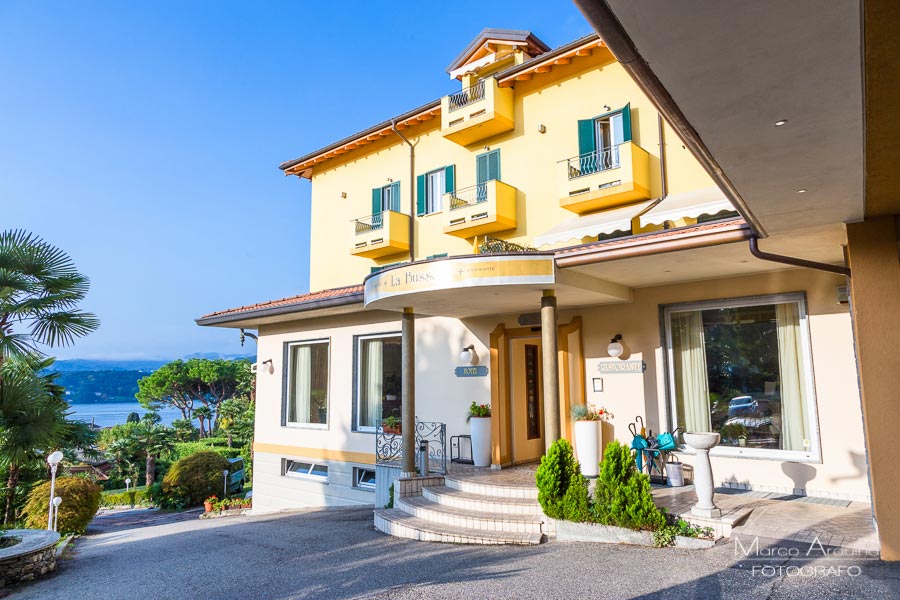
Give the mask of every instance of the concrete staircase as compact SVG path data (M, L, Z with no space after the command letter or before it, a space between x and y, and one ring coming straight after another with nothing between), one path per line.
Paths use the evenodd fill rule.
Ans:
M416 478L396 481L395 488L400 491L395 498L394 508L375 510L375 528L396 537L426 541L472 544L538 544L546 540L548 524L537 501L537 488L533 485L505 485L493 482L482 476L461 474L442 477Z

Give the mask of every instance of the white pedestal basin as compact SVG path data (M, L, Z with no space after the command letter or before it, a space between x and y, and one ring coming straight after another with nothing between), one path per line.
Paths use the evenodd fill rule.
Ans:
M714 505L714 490L712 470L709 458L709 450L720 443L720 434L712 432L694 432L683 434L684 443L696 451L696 458L694 466L694 485L698 501L691 509L692 514L700 517L713 518L721 517L721 510Z

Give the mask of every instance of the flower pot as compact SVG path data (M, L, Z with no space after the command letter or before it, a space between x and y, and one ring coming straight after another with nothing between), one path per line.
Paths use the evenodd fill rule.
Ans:
M473 461L475 466L480 467L487 467L491 465L491 456L492 452L491 439L491 432L492 428L491 417L472 417L470 420L470 429Z
M211 502L204 502L204 506L205 512L207 512L208 513L212 511L213 507Z
M581 467L582 474L586 477L591 478L596 478L599 473L600 421L586 420L580 420L574 422L574 433L576 454Z
M401 426L384 426L383 424L382 429L385 434L393 434L397 435L401 434Z

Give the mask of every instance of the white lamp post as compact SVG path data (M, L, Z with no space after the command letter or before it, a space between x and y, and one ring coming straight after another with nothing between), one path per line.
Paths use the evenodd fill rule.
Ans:
M63 499L59 496L55 496L52 501L53 511L53 531L57 531L58 527L58 515L59 507Z
M228 481L229 469L228 471L227 469L223 471L224 485L224 491L223 498L227 497L228 493Z
M129 490L130 484L132 480L130 479L132 478L127 478L125 479L126 487L126 494Z
M63 457L63 453L58 450L50 454L47 458L47 462L50 467L51 475L50 502L48 517L48 530L52 530L53 526L53 500L55 497L55 479L58 466Z

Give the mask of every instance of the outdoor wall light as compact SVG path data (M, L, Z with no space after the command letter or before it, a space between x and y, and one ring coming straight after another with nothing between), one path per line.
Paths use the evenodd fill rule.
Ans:
M779 120L774 123L775 127L779 127L783 126L789 122L785 119L780 119L782 120Z
M544 124L540 124L538 128L538 132L542 134L546 133L546 127Z
M603 105L604 110L607 112L611 111L611 107L608 105Z
M274 367L272 359L267 359L261 363L262 370L270 374L274 373Z
M346 199L347 197L347 193L345 192L341 192L341 197L342 199Z
M387 182L392 183L394 180L391 178L387 178Z
M484 151L490 151L490 146L486 145L483 147Z
M473 365L477 365L479 361L479 358L476 352L475 353L474 345L469 345L463 349L459 355L459 359L460 363L464 364Z
M622 355L624 351L624 347L621 343L622 338L622 334L616 334L611 340L607 348L608 355L613 358L617 358Z

